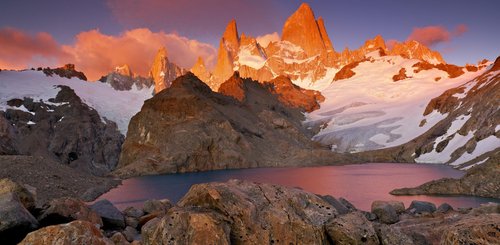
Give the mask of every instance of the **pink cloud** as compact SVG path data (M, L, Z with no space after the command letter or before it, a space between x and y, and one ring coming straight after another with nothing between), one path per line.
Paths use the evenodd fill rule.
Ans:
M459 24L453 32L448 31L445 27L441 26L429 26L418 28L414 28L412 32L406 40L414 40L428 46L433 46L440 43L449 42L453 38L460 36L468 30L467 26L463 24Z
M17 29L11 28L2 28L0 31L0 68L7 69L21 69L40 66L51 66L59 63L59 60L68 57L57 42L53 38L49 33L42 32L31 35Z
M216 59L216 50L212 45L193 40L171 33L153 32L148 29L136 29L125 32L117 36L106 35L96 30L81 32L75 37L75 44L60 46L49 33L39 33L35 35L30 35L20 30L9 28L0 30L0 69L23 69L41 66L60 66L66 63L74 63L77 69L83 71L90 80L95 80L108 73L117 66L128 64L136 74L146 76L158 49L163 46L167 48L169 60L184 68L191 68L199 56L203 57L209 69L215 65Z
M184 68L191 68L194 64L199 56L203 57L208 67L212 67L215 63L216 55L216 49L211 45L174 34L169 34L162 32L153 32L145 28L127 31L118 36L112 36L100 33L97 29L81 33L76 36L76 41L74 45L64 47L65 51L73 55L74 59L72 62L80 69L84 71L90 79L96 79L112 70L117 66L128 64L134 73L141 75L146 76L152 63L154 56L160 47L165 46L168 53L169 60Z

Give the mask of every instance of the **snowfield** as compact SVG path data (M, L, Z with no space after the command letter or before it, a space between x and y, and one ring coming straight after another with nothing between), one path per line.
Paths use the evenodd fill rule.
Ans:
M476 72L467 72L461 76L453 79L449 79L446 72L437 69L425 70L415 74L412 65L420 61L415 59L405 59L399 56L383 56L371 55L370 61L363 62L353 69L356 74L351 78L335 81L321 92L326 99L321 105L320 109L306 115L307 118L305 124L309 126L321 126L321 130L313 139L326 145L330 145L334 151L343 152L355 152L379 149L400 145L409 141L425 132L446 116L435 111L426 116L422 116L425 108L430 100L438 96L448 89L459 86L481 74L484 70ZM394 82L392 77L397 74L401 68L406 68L406 74L409 78ZM438 77L442 78L438 81L434 81Z
M77 78L68 79L57 76L50 77L46 76L43 72L27 70L28 71L0 71L0 110L4 111L8 108L7 101L16 98L21 98L27 97L32 98L36 101L42 101L49 104L48 99L55 97L59 91L58 85L64 85L72 88L79 97L89 106L97 110L100 116L117 123L118 128L122 134L126 135L129 122L132 116L139 112L145 100L152 97L153 87L146 89L138 90L135 86L129 91L119 91L115 90L107 83L83 81Z

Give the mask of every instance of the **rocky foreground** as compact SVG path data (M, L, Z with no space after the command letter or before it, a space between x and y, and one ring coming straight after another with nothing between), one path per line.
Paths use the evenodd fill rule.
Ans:
M496 244L500 243L500 204L487 204L478 208L455 210L445 203L438 207L431 203L415 201L407 208L400 202L374 201L370 212L360 211L343 198L337 199L330 196L320 196L295 188L233 180L223 183L195 184L175 206L167 200L151 200L145 202L142 209L130 207L120 211L105 199L89 205L75 198L59 198L51 200L41 207L36 206L33 191L7 179L1 179L0 184L0 234L3 244L74 244Z

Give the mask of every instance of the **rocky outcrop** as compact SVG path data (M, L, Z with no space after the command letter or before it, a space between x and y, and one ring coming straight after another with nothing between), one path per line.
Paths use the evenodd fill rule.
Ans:
M102 219L105 228L125 228L125 218L123 214L109 201L105 199L96 202L90 206L90 209L100 216Z
M417 73L423 70L429 70L435 68L443 71L448 73L448 77L451 78L455 78L460 76L464 73L464 69L465 68L450 64L438 63L440 64L432 64L428 62L424 61L416 63L411 67L415 68L413 72Z
M324 101L325 99L319 91L303 89L293 83L288 77L283 76L279 76L268 82L264 82L264 86L267 86L269 91L277 96L279 101L285 105L293 108L297 108L304 111L309 112L320 108L319 103Z
M353 212L341 216L332 220L325 225L326 231L334 244L379 244L379 240L371 222L366 219L365 215L360 212Z
M394 75L392 79L393 79L394 82L406 79L408 78L406 74L406 70L405 68L401 68L398 73L399 74Z
M141 89L150 88L154 83L151 78L145 78L140 76L136 76L132 71L129 66L125 64L126 65L120 66L115 68L115 70L106 76L102 77L99 81L110 84L115 90L125 91L123 90L130 90L135 87L137 89Z
M467 195L487 197L498 198L500 199L500 178L497 177L500 175L500 150L495 155L491 156L488 161L467 171L466 175L459 179L447 178L431 181L414 188L404 188L391 191L391 194L396 195Z
M87 81L87 78L84 73L76 70L74 64L67 64L62 67L57 68L53 69L46 67L48 68L38 68L38 70L42 70L43 71L45 75L50 76L57 75L61 77L67 78L69 79L75 77L85 81Z
M155 88L153 92L157 93L165 89L170 87L173 80L187 72L173 63L169 62L167 51L165 47L161 47L158 51L155 57L149 73L149 77L153 80Z
M19 199L24 207L29 210L33 210L36 206L35 197L36 199L36 193L33 193L24 186L21 185L7 178L2 178L4 179L0 179L0 195L8 193L14 193Z
M0 115L0 121L6 120L11 126L6 130L9 136L8 140L16 153L44 157L95 175L103 175L114 169L118 162L118 158L124 138L118 130L115 123L99 116L96 110L86 105L75 93L72 89L66 86L59 86L60 90L55 97L46 102L36 101L30 98L20 98L7 101L10 108Z
M92 223L85 221L74 221L70 223L52 226L48 226L28 234L24 240L19 243L21 245L31 245L54 244L84 244L107 245L115 244L112 241L105 237L101 231Z
M301 122L303 116L300 111L285 106L263 86L256 81L236 79L228 80L228 87L238 87L242 101L220 94L212 92L210 88L192 74L188 74L175 80L171 88L146 101L141 111L132 118L126 140L124 144L119 166L115 174L121 176L213 170L218 169L261 167L266 166L299 166L335 163L345 158L320 147L310 140L310 133L302 127Z
M240 44L240 39L237 28L236 22L233 18L227 25L219 44L219 46L216 65L214 69L213 76L213 81L204 81L215 91L217 91L220 85L229 78L233 74L233 70L234 62L239 50Z

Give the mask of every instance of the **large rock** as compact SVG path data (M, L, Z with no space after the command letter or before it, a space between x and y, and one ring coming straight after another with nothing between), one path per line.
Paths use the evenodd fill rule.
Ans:
M331 240L336 244L379 244L379 240L371 222L366 219L364 215L360 212L352 212L338 217L330 221L326 225L326 231Z
M36 196L25 187L7 178L2 178L4 179L0 179L0 195L7 193L15 193L20 200L24 207L29 210L35 208L36 206Z
M500 214L492 214L488 215L479 216L469 219L460 221L445 230L442 236L441 244L500 244Z
M410 245L414 244L414 242L411 237L404 233L398 228L394 228L388 225L382 224L375 224L374 227L376 231L380 243L378 244L387 245L401 244Z
M376 208L383 205L387 204L393 207L395 211L399 214L403 213L405 211L405 207L403 202L397 201L383 201L377 200L371 203L373 204L371 205L372 209Z
M432 213L436 211L436 207L435 204L429 202L423 201L419 201L413 200L415 201L412 201L408 209L409 212L412 213L418 213L416 214L423 213Z
M11 106L5 113L5 117L14 128L15 132L14 139L16 151L22 155L40 156L50 160L54 160L82 171L98 175L104 175L116 167L124 137L118 130L116 123L107 120L99 115L97 111L90 107L81 100L69 86L59 86L60 90L55 97L50 99L46 102L36 101L31 98L13 99L8 102Z
M310 140L311 134L302 125L303 116L299 110L286 107L272 94L258 82L236 76L227 82L244 85L242 91L245 99L241 101L214 92L194 75L190 73L175 80L170 88L165 90L146 101L140 112L132 118L120 158L120 164L115 174L124 177L139 175L214 170L219 169L273 166L301 166L327 164L347 161L346 157L333 153L329 150L318 145Z
M37 228L38 226L38 222L23 205L21 201L18 197L16 193L12 192L7 192L0 194L0 237L2 241L8 244L13 243L19 242L27 233Z
M125 226L125 216L108 200L104 199L99 201L98 201L91 205L90 208L99 215L101 216L105 228L124 228Z
M399 221L399 217L397 212L394 206L387 202L382 202L378 201L380 202L373 202L371 208L371 212L375 214L378 218L380 222L388 224L392 224L397 222Z
M70 223L45 227L36 231L29 233L24 240L19 243L21 245L34 245L57 244L82 244L105 245L113 245L114 243L103 235L101 231L92 223L85 221L74 221Z
M240 244L265 244L276 243L287 244L299 241L304 244L326 244L328 240L324 232L324 224L330 219L337 216L338 212L328 203L316 195L297 189L265 184L259 184L237 180L231 180L225 183L214 183L194 185L190 190L177 204L182 208L199 208L212 210L223 216L228 222L231 229L231 243Z
M73 198L59 198L51 201L43 207L41 213L38 217L38 220L42 226L52 225L66 223L76 220L80 220L87 221L102 227L103 223L99 214L93 211L84 203L81 200Z
M152 199L144 202L142 210L145 214L160 213L165 213L173 206L171 202L167 199L161 200Z
M213 211L196 208L190 209L184 209L174 208L169 211L167 215L157 222L156 222L153 229L145 228L142 235L144 244L216 244L227 245L231 244L230 235L230 228L229 223L224 216Z

